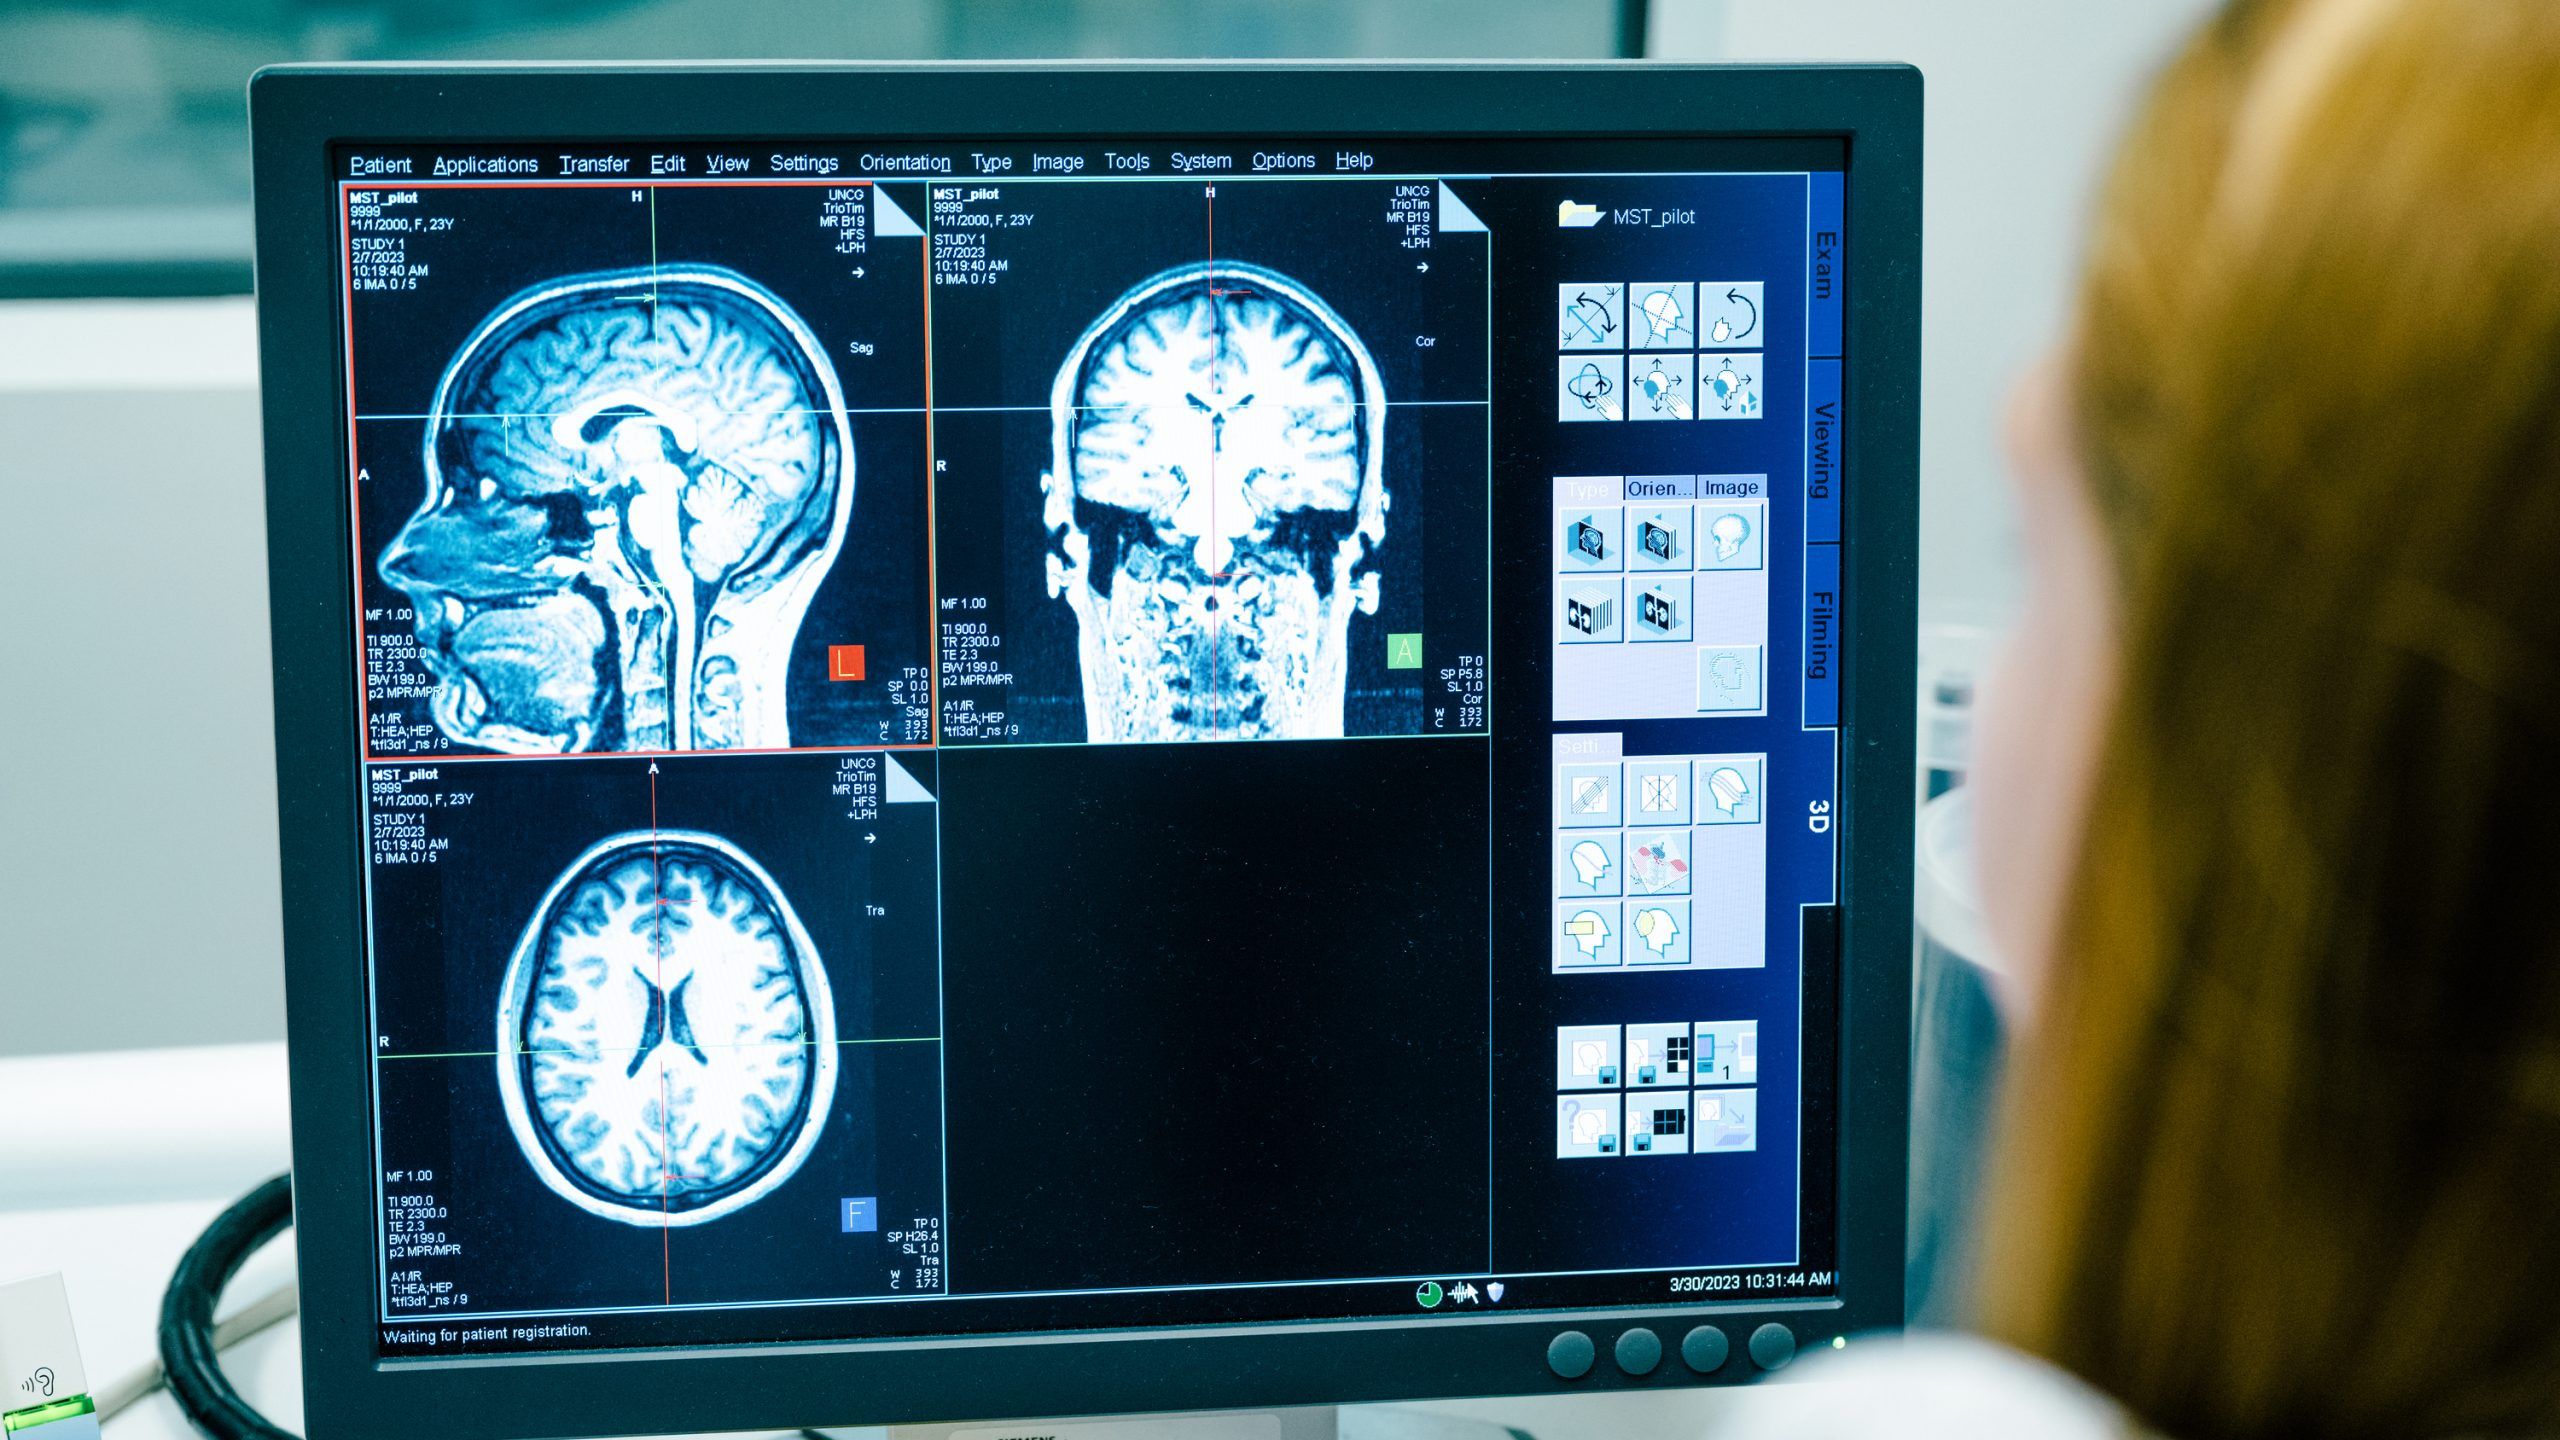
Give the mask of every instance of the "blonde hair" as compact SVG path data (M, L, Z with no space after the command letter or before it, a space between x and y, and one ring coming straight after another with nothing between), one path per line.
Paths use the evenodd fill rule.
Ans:
M2250 1436L2451 1436L2560 1425L2560 123L2560 0L2240 0L2207 26L2164 74L2125 146L2101 207L2079 308L2072 392L2083 463L2120 577L2120 671L2049 1003L2014 1067L2002 1180L1981 1283L1988 1329L2084 1375L2181 1440Z

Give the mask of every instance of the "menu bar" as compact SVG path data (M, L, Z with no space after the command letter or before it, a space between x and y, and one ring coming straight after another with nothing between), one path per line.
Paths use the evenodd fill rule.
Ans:
M339 179L350 182L601 181L860 181L864 180L1434 176L1485 173L1486 142L1438 140L1346 144L1334 141L1225 139L899 144L828 144L795 140L632 143L628 144L474 144L459 148L418 145L344 147L334 162ZM1612 141L1607 165L1594 169L1590 146L1503 143L1501 173L1579 175L1731 168L1738 156L1717 141ZM1801 169L1813 164L1839 165L1835 149L1782 142L1751 155L1750 169Z

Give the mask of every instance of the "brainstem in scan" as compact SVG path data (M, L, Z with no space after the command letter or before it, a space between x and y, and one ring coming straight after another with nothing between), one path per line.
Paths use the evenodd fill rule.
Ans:
M789 747L786 675L801 622L845 539L855 466L840 381L808 326L772 292L734 272L698 265L576 275L531 288L500 305L456 352L434 394L422 458L426 481L418 509L379 555L380 574L411 599L420 661L435 678L434 723L454 743L514 754Z

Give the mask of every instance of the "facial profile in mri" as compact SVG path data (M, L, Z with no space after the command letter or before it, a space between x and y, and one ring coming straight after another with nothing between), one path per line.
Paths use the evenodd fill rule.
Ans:
M1071 350L1052 387L1052 466L1042 479L1047 593L1068 603L1077 621L1087 740L1102 742L1338 737L1343 734L1350 617L1378 609L1381 577L1373 562L1391 502L1383 477L1387 408L1378 370L1362 341L1330 306L1295 280L1251 264L1217 261L1167 269L1129 290L1098 317Z
M830 990L809 935L771 876L728 841L700 831L643 831L608 837L579 856L553 883L512 952L501 989L497 1019L499 1087L508 1124L526 1160L548 1188L594 1216L636 1225L696 1226L752 1205L795 1173L818 1139L835 1089L836 1033Z
M577 275L520 292L483 320L453 356L434 394L424 445L425 497L379 558L380 573L412 600L420 657L436 682L432 718L453 742L513 754L787 747L786 668L804 615L842 546L856 480L851 435L839 381L812 331L770 291L725 268L674 266Z

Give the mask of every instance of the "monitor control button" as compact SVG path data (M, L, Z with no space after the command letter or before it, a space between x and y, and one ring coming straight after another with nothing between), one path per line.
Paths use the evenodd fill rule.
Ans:
M1660 1337L1650 1328L1638 1327L1627 1330L1618 1337L1614 1349L1614 1358L1620 1370L1631 1376L1643 1376L1652 1373L1662 1361L1663 1349Z
M1550 1368L1558 1377L1568 1380L1580 1379L1590 1373L1596 1361L1596 1347L1590 1335L1579 1331L1565 1331L1555 1336L1548 1347L1547 1358Z
M1756 1328L1748 1339L1748 1351L1754 1363L1764 1370L1773 1371L1783 1368L1795 1357L1797 1342L1791 1331L1781 1323L1769 1322Z
M1681 1344L1682 1359L1691 1370L1700 1374L1711 1374L1723 1367L1730 1355L1730 1342L1725 1332L1713 1325L1700 1325L1688 1332Z

